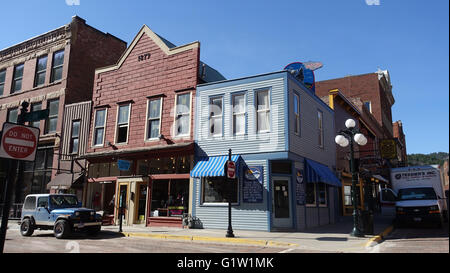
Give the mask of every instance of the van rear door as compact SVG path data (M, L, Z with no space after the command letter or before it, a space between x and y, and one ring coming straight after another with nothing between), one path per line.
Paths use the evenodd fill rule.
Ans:
M395 204L396 204L397 199L397 195L392 189L388 188L380 188L380 196L381 214L387 216L395 216L396 212Z

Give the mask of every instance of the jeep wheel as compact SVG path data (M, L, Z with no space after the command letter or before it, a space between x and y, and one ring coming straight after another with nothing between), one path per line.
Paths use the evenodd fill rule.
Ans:
M30 219L29 220L28 218L23 220L20 226L20 231L22 236L31 236L33 234L34 230L34 228Z
M54 234L57 239L60 239L67 238L70 233L70 228L69 223L65 220L58 220L55 225L54 228Z

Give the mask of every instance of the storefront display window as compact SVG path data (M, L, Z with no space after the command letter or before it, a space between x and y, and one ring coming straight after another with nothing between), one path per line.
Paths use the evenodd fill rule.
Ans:
M52 168L53 162L53 148L46 148L42 147L37 150L36 154L36 158L34 162L24 162L24 172L22 188L22 199L28 194L32 194L43 193L49 192L47 189L47 183L49 183L51 179Z
M325 183L318 183L317 186L318 188L319 200L318 199L320 207L321 206L326 206L327 204L327 187Z
M237 203L238 193L238 183L237 179L229 181L223 177L206 177L202 179L202 203L228 203L228 199L231 198L231 203Z
M316 191L315 183L306 183L306 205L315 205L316 203Z
M154 180L152 183L152 187L151 216L155 217L160 216L170 216L181 217L183 213L187 213L188 209L189 189L189 179L174 179L172 180Z

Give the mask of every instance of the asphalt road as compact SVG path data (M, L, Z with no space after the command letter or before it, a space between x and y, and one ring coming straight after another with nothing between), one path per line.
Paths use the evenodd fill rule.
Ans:
M158 239L133 237L125 237L119 233L108 231L102 231L96 236L91 236L81 233L77 233L73 235L68 239L56 239L51 231L35 231L31 237L24 237L20 235L19 230L15 229L9 229L6 236L4 251L6 253L277 253L286 250L286 248L224 244L188 242L184 241L166 240L163 241Z
M443 227L439 228L423 225L418 225L399 228L394 229L392 233L387 236L382 243L374 247L371 252L388 253L449 253L449 228L448 223L445 223Z

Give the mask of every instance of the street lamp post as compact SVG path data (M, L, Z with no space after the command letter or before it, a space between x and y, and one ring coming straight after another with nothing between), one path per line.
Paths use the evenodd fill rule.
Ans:
M348 119L345 123L346 129L340 130L338 135L335 138L335 142L342 147L347 147L350 143L350 170L352 174L352 187L351 191L352 195L353 215L353 229L350 235L356 237L361 237L365 236L359 227L359 222L357 208L357 197L356 193L357 175L355 168L354 151L353 146L354 142L362 146L367 143L367 138L362 134L359 131L356 127L356 122L352 119Z

